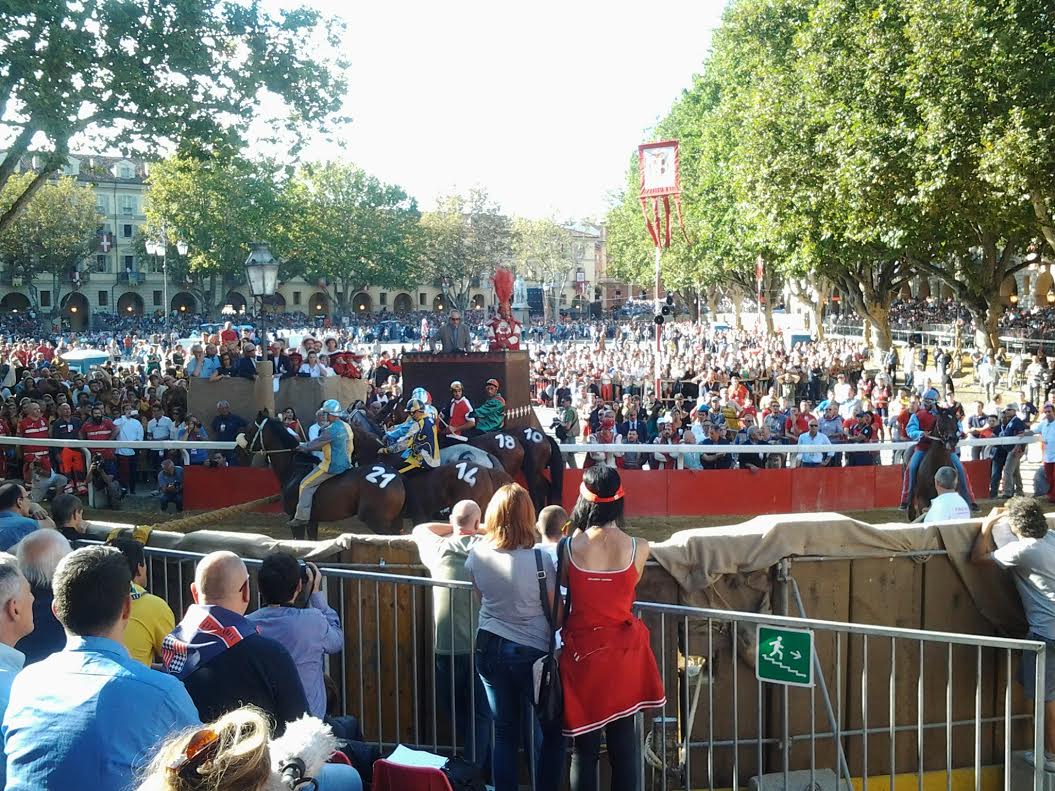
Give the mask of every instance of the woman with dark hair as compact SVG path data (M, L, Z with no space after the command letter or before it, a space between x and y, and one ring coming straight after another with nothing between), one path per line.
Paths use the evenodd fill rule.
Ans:
M217 381L222 378L229 378L235 376L234 364L230 352L222 352L219 358L220 362L219 367L210 377L210 381Z
M632 614L635 589L649 554L649 543L628 536L623 530L624 493L617 469L599 465L586 470L571 520L575 533L564 545L563 584L568 588L568 605L562 633L564 644L560 665L564 699L564 734L575 739L571 770L571 791L596 791L602 728L605 732L613 791L636 791L641 770L633 715L644 709L664 706L665 694L650 643L648 628Z

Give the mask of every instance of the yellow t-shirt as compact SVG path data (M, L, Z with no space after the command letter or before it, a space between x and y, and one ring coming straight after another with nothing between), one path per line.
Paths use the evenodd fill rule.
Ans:
M130 617L124 638L124 643L132 658L150 667L156 656L160 657L162 640L174 629L175 621L173 613L167 602L155 595L148 593L141 587L132 582L131 591L132 600Z

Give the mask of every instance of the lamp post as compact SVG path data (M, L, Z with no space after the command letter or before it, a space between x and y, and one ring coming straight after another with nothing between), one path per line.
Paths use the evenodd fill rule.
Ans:
M146 252L150 255L162 257L163 291L163 314L167 317L170 311L169 296L169 283L167 271L167 250L168 244L167 233L163 229L161 241L148 240L145 245ZM189 248L188 244L182 240L177 240L176 245L178 254L182 257L187 255Z
M250 243L251 251L245 262L245 272L253 298L260 298L261 320L263 325L263 298L268 297L273 297L277 290L278 282L278 273L280 262L272 254L267 243L263 242ZM261 342L267 344L267 336L265 328L261 326Z

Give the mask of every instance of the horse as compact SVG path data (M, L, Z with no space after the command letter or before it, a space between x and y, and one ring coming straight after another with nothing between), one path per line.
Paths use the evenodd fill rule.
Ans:
M470 460L447 463L431 469L412 472L403 476L403 482L406 492L404 514L415 523L424 521L450 508L459 501L467 499L475 501L483 511L498 488L512 482L512 477L498 465L492 467ZM354 455L361 467L376 469L390 463L385 454L379 453L384 446L382 440L372 433L367 433L356 423L352 423Z
M396 535L402 532L402 513L408 496L403 479L390 464L378 462L368 467L355 467L326 481L317 488L306 533L309 540L317 540L319 521L336 521L356 515L374 533ZM281 421L269 417L257 422L253 437L247 443L250 452L260 450L280 482L284 510L290 517L294 514L299 495L299 483L315 466L317 459L309 454L295 451L298 443ZM305 529L293 529L294 539L305 539Z
M953 410L945 408L938 408L935 424L930 435L932 441L918 467L914 487L909 494L909 506L908 517L910 521L914 521L937 495L934 480L935 474L940 467L953 465L951 456L959 439L959 426Z
M561 504L563 493L564 458L557 443L553 438L538 429L529 426L519 429L504 429L479 435L469 439L469 444L485 450L499 459L508 474L515 476L518 471L522 471L536 511L549 504ZM549 472L548 481L543 472L548 468Z

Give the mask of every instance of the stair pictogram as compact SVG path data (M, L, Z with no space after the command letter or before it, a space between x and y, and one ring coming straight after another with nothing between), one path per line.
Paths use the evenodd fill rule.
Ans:
M789 666L788 666L768 655L763 655L762 659L770 662L783 670L803 679L807 679L808 675L800 672Z

